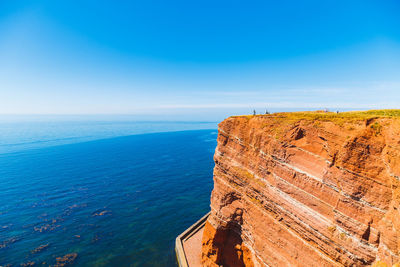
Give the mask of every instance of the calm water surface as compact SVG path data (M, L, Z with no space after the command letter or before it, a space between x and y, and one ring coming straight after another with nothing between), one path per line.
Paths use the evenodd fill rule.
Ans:
M12 126L0 124L1 143L0 164L0 265L12 264L17 266L31 261L44 266L55 264L56 258L71 253L78 253L74 266L175 266L174 250L174 239L183 230L209 211L209 199L212 188L213 155L216 144L215 124L177 124L160 123L152 127L148 124L129 123L103 127L95 123L86 123L82 131L72 122L58 123L58 130L51 126L52 133L41 134L41 130L34 129L37 125L25 126L31 133L20 130L19 139L10 135ZM153 131L188 129L196 129L213 128L214 129L142 134L118 137L120 135ZM42 245L49 245L44 249L36 253L31 252ZM63 136L71 137L66 145ZM89 134L92 141L85 140Z

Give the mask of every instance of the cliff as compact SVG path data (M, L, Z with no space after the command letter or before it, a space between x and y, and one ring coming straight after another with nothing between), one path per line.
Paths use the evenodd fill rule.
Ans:
M309 112L230 117L219 124L218 145L215 152L214 185L211 200L211 213L205 226L202 243L202 261L204 266L367 266L391 266L400 261L400 110L381 110L377 111L335 113Z

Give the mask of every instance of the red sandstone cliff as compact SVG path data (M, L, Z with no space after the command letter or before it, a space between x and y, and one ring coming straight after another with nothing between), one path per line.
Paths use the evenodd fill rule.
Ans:
M202 260L204 266L366 266L371 265L390 266L400 261L400 119L398 111L372 111L352 113L284 113L269 115L231 117L219 124L218 146L215 153L214 188L211 199L211 214L205 226L202 244Z

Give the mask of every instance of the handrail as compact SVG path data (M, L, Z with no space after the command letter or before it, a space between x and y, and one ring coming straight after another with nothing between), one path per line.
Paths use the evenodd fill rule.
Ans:
M210 214L210 212L208 212L208 213L195 223L187 229L181 234L176 238L175 246L175 250L178 263L179 267L189 267L186 255L183 246L183 242L192 236L200 230L205 224L207 219Z

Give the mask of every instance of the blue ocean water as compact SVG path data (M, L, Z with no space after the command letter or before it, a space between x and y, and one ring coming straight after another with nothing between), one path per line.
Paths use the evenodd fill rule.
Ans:
M112 123L86 122L83 130L79 131L80 126L71 122L51 122L53 133L41 135L41 130L37 131L38 124L26 125L19 139L12 136L12 127L19 128L17 124L4 130L0 124L1 143L0 164L0 266L10 264L18 266L23 263L32 262L42 266L54 265L57 258L70 253L78 253L74 266L175 266L174 241L176 236L209 211L209 199L212 188L213 155L216 144L216 125L171 123L146 123L124 122ZM147 131L171 131L180 129L185 131L142 134ZM33 251L42 245L49 245L40 251ZM141 133L127 136L118 135Z

